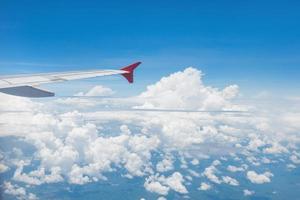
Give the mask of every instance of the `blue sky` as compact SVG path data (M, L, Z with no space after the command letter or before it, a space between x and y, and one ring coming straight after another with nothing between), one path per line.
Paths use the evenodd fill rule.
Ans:
M137 81L136 92L141 91L145 86L158 80L163 76L183 69L188 66L195 66L206 74L205 80L212 85L219 86L235 83L243 90L255 93L262 91L283 92L288 95L299 95L300 60L299 56L300 46L300 3L296 1L253 1L249 2L233 1L115 1L33 1L2 1L0 11L0 53L0 74L26 73L102 68L117 68L135 61L140 60L143 64L137 75ZM118 78L114 84L121 84ZM113 84L106 81L108 85Z

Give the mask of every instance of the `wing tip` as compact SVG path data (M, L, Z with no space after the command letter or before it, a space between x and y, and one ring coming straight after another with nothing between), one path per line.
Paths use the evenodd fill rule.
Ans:
M128 66L121 68L121 70L126 71L127 71L127 73L123 73L122 76L124 76L127 80L129 83L133 83L134 79L134 71L141 63L142 62L138 62L134 63Z

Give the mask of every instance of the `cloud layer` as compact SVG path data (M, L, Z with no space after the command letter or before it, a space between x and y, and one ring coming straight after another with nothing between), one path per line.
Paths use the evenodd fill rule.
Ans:
M122 177L131 179L138 177L144 179L143 183L145 190L159 195L166 196L172 192L182 195L189 195L188 185L196 179L198 189L203 192L211 190L218 185L227 185L231 187L237 187L243 185L235 175L239 174L246 178L249 183L257 184L270 183L277 174L267 171L258 174L254 169L260 165L281 162L278 156L285 160L289 169L293 169L300 164L299 143L299 127L295 124L299 116L293 113L285 113L281 115L274 115L270 110L258 115L254 105L243 105L235 103L234 99L239 96L239 88L236 84L220 89L207 86L202 81L202 72L194 68L188 68L183 71L172 74L149 86L146 91L134 98L139 100L124 99L114 100L112 104L117 106L128 105L140 108L180 109L211 110L245 110L249 108L255 113L239 114L221 113L170 112L110 111L104 111L99 107L111 103L105 99L101 100L73 98L51 100L38 102L27 99L0 94L0 115L1 137L12 136L19 138L24 142L33 146L35 151L30 160L19 152L18 159L13 159L8 155L4 155L0 165L0 174L13 169L14 171L10 181L36 186L46 184L63 182L80 185L100 181L107 181L109 173L120 173ZM97 86L86 93L79 94L85 96L111 95L111 89ZM28 196L18 185L12 185L7 182L6 187L9 194ZM213 159L212 162L199 171L197 167L202 164L202 160ZM254 191L243 188L242 192L245 196L254 195ZM229 159L236 163L223 166Z
M100 85L96 85L98 86L95 86L85 93L84 92L80 92L74 95L77 96L85 96L89 97L98 96L109 96L114 94L115 92L111 89L107 87Z

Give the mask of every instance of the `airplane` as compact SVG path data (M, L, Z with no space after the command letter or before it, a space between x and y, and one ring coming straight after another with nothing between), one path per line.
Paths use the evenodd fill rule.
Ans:
M134 82L134 71L142 62L137 62L122 68L118 70L111 69L99 70L75 71L60 72L52 73L28 74L22 75L4 76L0 76L0 93L3 93L16 96L34 98L52 97L55 96L55 93L36 87L42 84L60 82L83 79L119 74L125 77L130 84ZM149 109L136 108L132 109L119 109L115 110L111 109L109 111L127 111L152 112L183 112L190 113L194 112L205 113L231 113L235 114L242 113L249 113L248 111L232 110L203 110L169 109ZM7 110L6 112L24 112L22 111L11 111ZM101 110L104 112L105 110Z
M0 76L0 92L11 95L25 97L34 98L51 97L55 96L55 93L36 87L42 84L67 81L82 79L119 74L125 77L129 83L133 83L134 78L133 77L134 70L141 64L141 62L137 62L122 68L118 70L111 69L101 70L77 71L66 72L50 73L46 73L27 75L2 76Z

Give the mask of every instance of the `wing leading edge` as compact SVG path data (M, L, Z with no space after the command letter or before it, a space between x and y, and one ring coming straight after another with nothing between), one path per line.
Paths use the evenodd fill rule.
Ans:
M11 76L0 76L0 92L8 94L17 96L38 98L43 97L50 97L55 95L54 93L44 90L35 87L46 83L51 83L90 78L119 74L123 76L127 79L129 83L133 83L133 75L135 68L139 66L141 62L136 63L132 64L123 68L119 70L97 70L68 72L40 74L29 75Z

